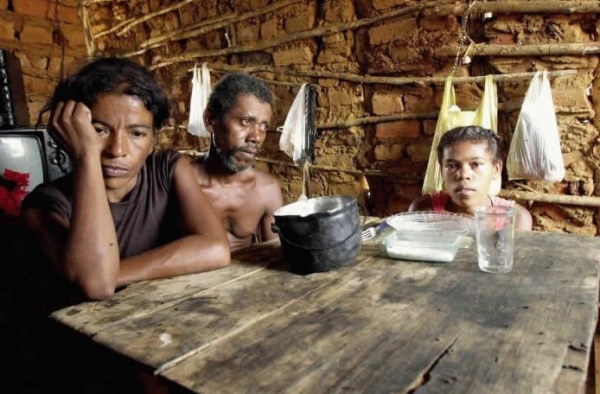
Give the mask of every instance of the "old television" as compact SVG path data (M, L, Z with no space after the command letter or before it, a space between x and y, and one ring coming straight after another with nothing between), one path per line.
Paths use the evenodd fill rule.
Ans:
M13 128L0 130L0 175L3 175L6 168L22 173L29 173L29 185L26 191L31 192L37 185L54 180L67 174L72 171L72 162L68 156L51 138L44 127L40 126L36 128L30 127Z

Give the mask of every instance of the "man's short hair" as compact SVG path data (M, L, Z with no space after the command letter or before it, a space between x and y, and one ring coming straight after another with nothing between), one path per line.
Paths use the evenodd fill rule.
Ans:
M211 110L213 114L216 118L222 118L234 106L239 95L244 94L253 95L262 102L267 103L272 107L273 105L273 96L271 91L263 81L246 73L232 73L223 77L214 87L208 101L207 108Z
M164 126L170 115L170 101L164 91L146 68L128 59L113 57L106 57L93 60L74 74L60 83L55 90L53 96L43 109L40 115L52 109L58 102L71 100L83 103L91 109L100 95L107 93L135 96L143 102L146 108L153 116L153 127L156 132Z
M438 162L442 165L444 150L447 147L459 142L464 141L487 142L487 146L492 156L494 164L502 161L501 146L501 141L497 134L493 131L479 126L464 126L462 127L457 127L446 132L440 140L437 150Z

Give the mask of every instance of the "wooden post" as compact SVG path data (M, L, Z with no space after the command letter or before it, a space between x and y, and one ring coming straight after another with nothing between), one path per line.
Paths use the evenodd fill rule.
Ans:
M589 42L587 43L567 43L551 44L529 45L509 45L487 44L474 44L469 47L469 55L474 56L540 56L585 55L600 53L600 43L596 42ZM455 56L460 47L457 46L446 46L434 50L434 56L439 58ZM467 48L461 49L461 55L465 54Z
M600 3L596 1L496 1L494 2L479 2L472 5L470 13L479 13L490 12L498 14L507 14L511 13L518 14L552 14L593 13L600 13ZM426 17L453 15L463 15L467 8L466 4L450 5L436 7L436 10L425 10L422 14Z

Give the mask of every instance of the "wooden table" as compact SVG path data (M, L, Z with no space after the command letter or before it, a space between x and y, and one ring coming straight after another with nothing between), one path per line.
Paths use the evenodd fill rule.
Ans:
M326 273L301 276L287 272L277 243L256 247L237 254L231 266L214 272L135 284L115 295L110 301L79 304L53 313L52 318L90 337L93 341L148 366L159 375L196 393L333 393L350 392L387 393L571 393L584 391L596 322L599 285L600 238L532 232L518 233L514 268L511 274L489 274L478 271L474 248L460 250L454 262L435 264L387 260L374 245L365 244L355 265Z

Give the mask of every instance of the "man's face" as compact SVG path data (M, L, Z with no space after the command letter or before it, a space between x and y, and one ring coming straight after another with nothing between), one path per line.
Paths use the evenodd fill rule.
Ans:
M221 119L212 120L213 129L212 130L213 136L212 140L217 153L225 167L232 172L239 172L253 166L257 155L265 139L272 115L272 110L270 104L259 100L256 96L249 94L239 94L235 104Z
M495 163L486 141L480 141L464 140L445 147L443 152L442 173L445 189L451 196L453 203L466 208L472 208L486 204L488 194L492 178L499 176L502 166L500 161Z

